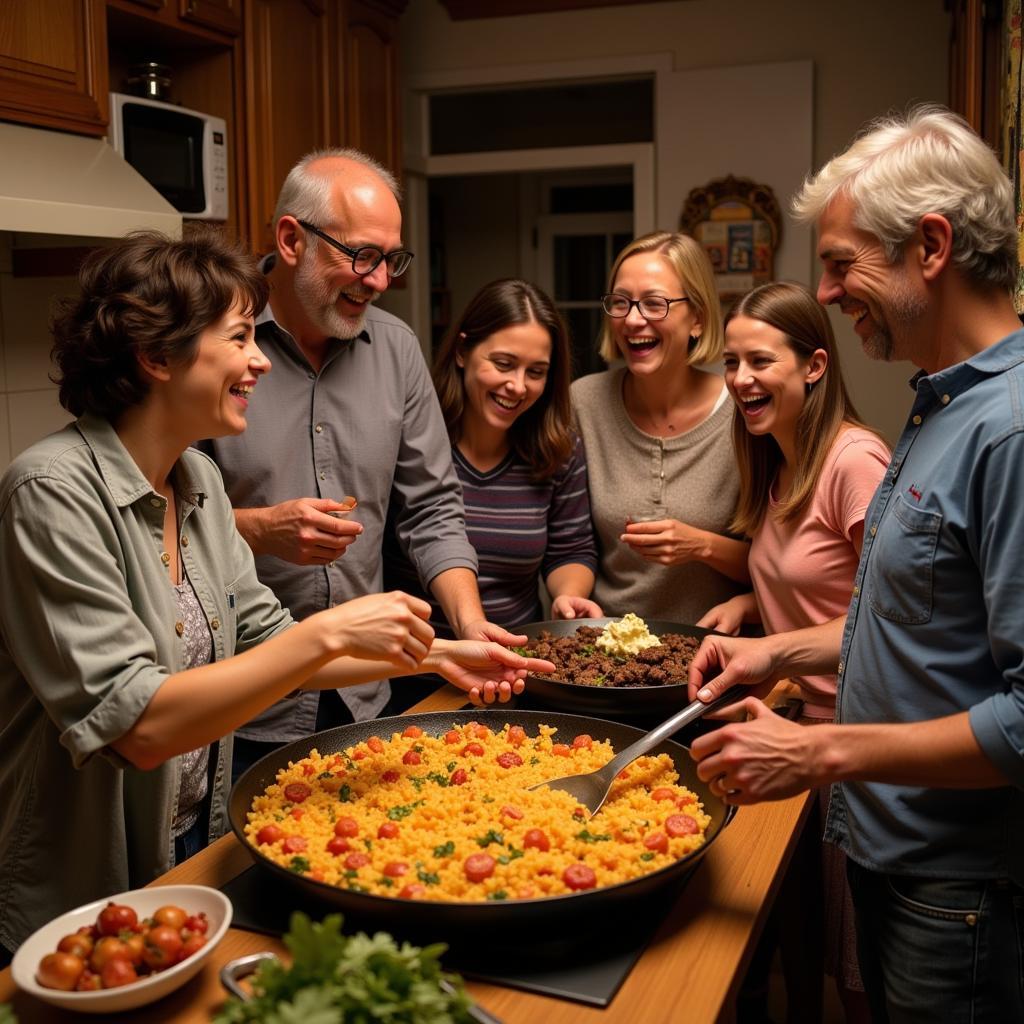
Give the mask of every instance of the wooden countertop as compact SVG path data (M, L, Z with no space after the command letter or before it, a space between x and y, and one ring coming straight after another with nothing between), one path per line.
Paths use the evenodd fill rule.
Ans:
M605 1010L470 980L466 986L474 998L506 1024L636 1024L710 1024L732 1020L735 994L791 853L798 828L809 807L809 793L785 801L742 808L697 867L668 916L610 1005ZM206 1024L226 997L217 974L226 961L261 950L283 951L281 943L267 936L232 928L201 972L181 989L154 1004L115 1017L124 1024ZM155 881L154 886L185 883L220 887L252 865L251 857L231 834ZM0 1002L11 1001L21 1024L84 1021L89 1017L49 1007L14 988L9 968L0 973ZM445 686L410 710L416 712L452 710L464 705L464 694Z

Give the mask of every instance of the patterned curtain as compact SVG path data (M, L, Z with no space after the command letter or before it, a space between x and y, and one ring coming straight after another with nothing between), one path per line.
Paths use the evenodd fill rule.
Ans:
M1024 182L1024 136L1021 131L1024 81L1022 74L1022 35L1021 24L1022 0L1007 0L1004 10L1005 19L1004 26L1008 73L1006 84L1003 123L1002 151L1005 168L1014 186L1018 235L1018 276L1014 294L1015 303L1018 314L1024 314L1024 194L1021 187Z

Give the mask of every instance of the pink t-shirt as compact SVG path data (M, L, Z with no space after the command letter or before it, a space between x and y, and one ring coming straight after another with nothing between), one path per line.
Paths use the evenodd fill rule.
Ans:
M859 558L850 538L852 530L864 520L869 503L888 466L890 451L878 437L863 428L848 428L837 437L824 465L811 503L802 519L782 524L772 514L773 502L751 544L749 568L765 631L776 633L824 623L848 611ZM794 677L803 692L806 717L833 719L834 715L836 675Z

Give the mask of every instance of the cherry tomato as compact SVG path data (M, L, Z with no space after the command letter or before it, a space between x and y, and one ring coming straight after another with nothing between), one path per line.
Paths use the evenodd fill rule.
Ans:
M138 924L138 918L135 910L128 906L110 902L100 911L97 921L97 927L101 935L114 936L118 935L121 931L133 929Z
M517 820L521 820L524 816L523 812L518 808L511 805L506 805L501 808L500 815L504 817L508 817Z
M421 898L426 892L426 888L423 884L417 883L410 883L403 887L398 894L399 898L412 899Z
M365 866L370 863L370 857L366 854L358 851L349 854L344 861L344 867L348 870L357 870Z
M179 962L191 956L205 945L207 941L206 936L201 934L193 933L184 941L179 957Z
M522 765L524 760L520 755L512 751L506 751L499 755L496 759L499 766L508 769L512 767Z
M122 940L130 950L129 960L134 966L138 967L143 963L144 939L142 933L133 933Z
M342 817L337 820L334 827L334 832L336 836L349 838L357 836L359 831L359 826L355 819L350 817Z
M361 749L356 749L351 756L353 761L359 761L368 757L367 752Z
M283 832L277 825L269 824L262 827L257 834L257 843L261 845L269 845L278 842L283 836Z
M76 930L78 934L86 935L95 941L99 936L98 929L93 925L86 925L80 927Z
M419 726L411 725L406 727L402 734L406 738L419 738L423 736L423 731Z
M167 905L159 908L152 916L157 925L164 925L180 931L188 917L188 915L185 910L173 905Z
M172 926L163 924L158 924L145 933L144 939L145 943L143 954L144 962L154 970L160 970L173 965L177 962L183 943L179 931Z
M451 745L460 742L462 736L458 731L453 729L445 733L444 739L445 743Z
M377 831L377 838L381 839L390 838L395 838L400 832L399 826L394 822L388 821L381 824Z
M491 730L487 727L477 722L470 722L468 725L468 729L471 735L473 735L479 739L485 739L491 734Z
M367 742L367 747L374 753L381 753L384 748L383 742L378 736L372 736Z
M692 816L684 814L675 814L666 819L664 827L669 836L673 837L677 837L696 834L699 830L699 826L696 820Z
M336 856L350 851L351 847L347 839L340 837L333 837L326 843L326 850L330 853Z
M65 991L71 991L75 989L86 967L85 962L79 957L69 953L56 952L45 955L41 960L37 969L36 978L40 985L47 988Z
M649 850L660 853L666 852L668 848L668 839L664 832L656 831L647 834L644 838L643 845Z
M304 810L300 807L293 807L289 813L291 817L295 820L301 820L304 814Z
M535 887L531 886L522 886L517 893L517 898L522 899L531 899L536 897L537 891Z
M92 951L94 944L93 940L87 935L76 933L62 937L57 947L57 952L68 953L77 956L84 960L88 959Z
M307 799L311 794L312 790L306 783L296 782L286 786L284 790L284 796L287 801L293 803L301 803Z
M484 754L484 749L482 745L476 742L470 742L465 746L461 752L464 755L472 754L473 755L480 756Z
M390 783L395 782L399 780L401 776L397 770L389 769L383 773L381 777L383 782Z
M656 801L667 800L674 801L677 795L675 791L667 787L658 787L651 792L652 799Z
M294 854L300 853L306 850L308 844L306 838L296 835L292 835L285 838L282 845L282 850L287 853Z
M421 764L422 760L420 753L414 750L409 750L404 753L402 760L405 765L417 765Z
M209 922L204 911L198 914L189 916L185 923L184 928L191 933L204 935L208 932Z
M306 777L313 775L315 771L315 767L311 764L308 763L303 766L303 775Z
M489 855L485 853L476 853L467 857L464 863L464 872L468 880L472 882L479 882L493 875L496 861Z
M86 968L82 973L75 987L75 991L98 991L101 987L101 980L100 975Z
M130 984L138 980L138 975L134 964L130 961L118 957L107 962L100 973L101 982L104 989L115 988Z
M570 748L565 744L557 743L552 746L551 753L555 756L568 757L570 754Z
M593 744L592 737L588 734L580 734L575 737L572 744L573 749L591 749Z
M131 955L131 949L124 941L113 936L104 936L98 940L89 959L89 967L98 974L102 971L103 966L110 960L115 958L130 959Z
M594 888L596 884L596 877L594 871L588 866L582 863L576 863L568 866L563 873L563 882L572 890L584 890Z
M460 785L465 784L468 780L468 774L465 769L459 768L454 771L450 777L450 785Z
M507 736L507 741L511 744L518 747L522 745L526 738L525 730L520 726L511 726L508 731Z
M544 832L540 829L536 828L532 828L527 831L524 837L523 844L524 848L534 848L544 852L550 851L550 841Z
M574 809L573 814L574 817L581 819L585 818L586 814L586 808L579 806Z
M404 862L388 862L383 869L383 875L390 877L399 877L409 872L409 865Z

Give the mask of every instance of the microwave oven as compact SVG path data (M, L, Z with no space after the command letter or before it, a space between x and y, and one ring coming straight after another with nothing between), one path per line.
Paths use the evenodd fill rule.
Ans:
M228 214L227 143L226 123L223 119L160 101L117 93L110 93L110 142L113 148L186 218L210 220L225 220Z

